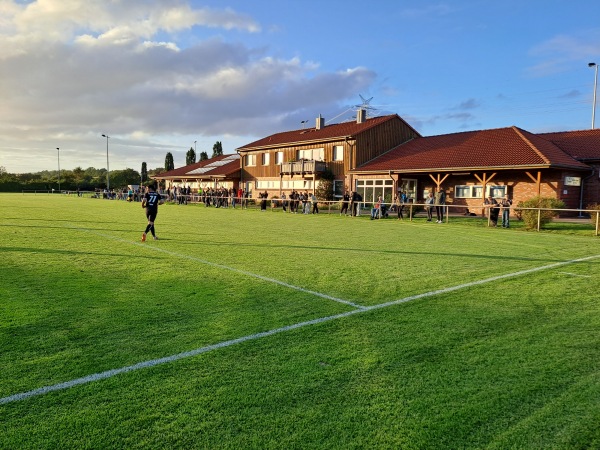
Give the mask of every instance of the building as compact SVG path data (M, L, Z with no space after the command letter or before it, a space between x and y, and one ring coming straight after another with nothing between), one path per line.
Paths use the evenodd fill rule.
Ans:
M600 130L534 134L514 126L505 128L457 133L430 137L420 137L401 144L382 155L350 171L350 177L356 186L373 186L372 190L364 188L363 197L368 202L383 194L379 187L384 183L393 183L393 192L406 191L415 202L422 202L429 192L441 187L447 192L447 203L468 207L480 206L487 195L498 198L508 194L516 202L539 195L555 197L565 202L567 208L584 208L587 204L600 201L600 183L598 177L600 166ZM393 200L388 191L384 191L386 201Z
M241 182L243 187L256 196L258 192L268 191L269 197L276 196L296 190L315 192L320 179L328 174L333 176L334 195L340 197L346 189L350 190L354 187L349 175L350 171L403 143L419 137L419 133L397 115L390 115L366 119L366 111L362 110L358 112L356 121L327 125L322 117L316 118L316 127L276 133L236 149L241 157Z
M151 178L162 182L165 188L171 190L175 187L190 187L194 192L198 192L199 189L216 188L224 187L228 189L233 188L237 189L239 185L240 175L240 158L238 154L231 154L229 155L220 155L216 157L178 168L153 176Z

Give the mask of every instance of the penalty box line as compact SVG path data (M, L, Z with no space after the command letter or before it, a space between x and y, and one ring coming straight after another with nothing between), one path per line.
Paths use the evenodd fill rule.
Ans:
M197 257L175 252L158 247L128 240L101 233L88 229L72 226L71 229L90 233L116 241L138 246L142 248L159 252L179 258L186 259L216 268L226 270L257 279L271 283L277 284L284 287L315 296L350 306L359 310L365 310L366 307L347 300L342 299L287 283L283 281L257 274L244 270L209 261Z
M215 350L305 327L347 317L353 315L400 304L423 298L430 297L492 282L516 277L532 273L599 258L600 254L567 261L560 262L471 282L443 289L428 292L385 303L346 312L330 316L319 318L253 334L165 357L146 361L120 368L106 371L64 382L5 397L0 399L0 405L24 400L33 397L113 377L125 373L156 366L195 356Z

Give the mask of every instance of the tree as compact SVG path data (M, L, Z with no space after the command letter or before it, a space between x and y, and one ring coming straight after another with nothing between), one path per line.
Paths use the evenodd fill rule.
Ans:
M141 171L141 182L142 184L146 181L148 180L148 175L147 164L146 162L142 162Z
M83 169L79 166L72 170L73 177L77 187L79 187L85 177L85 173Z
M321 174L319 184L316 189L315 193L318 199L328 201L334 200L333 183L335 176L329 169Z
M199 161L203 161L209 159L208 156L207 152L201 152L199 157Z
M132 169L128 168L124 170L119 170L111 171L110 176L111 188L113 185L117 188L121 188L129 185L138 184L140 179L140 174L136 171Z
M223 155L223 151L222 144L220 141L217 141L213 146L213 151L212 158L217 157L215 156Z
M172 153L168 152L166 155L165 162L165 171L169 171L174 169L174 162Z
M194 164L196 161L196 156L195 152L193 148L190 148L187 153L186 156L186 165Z

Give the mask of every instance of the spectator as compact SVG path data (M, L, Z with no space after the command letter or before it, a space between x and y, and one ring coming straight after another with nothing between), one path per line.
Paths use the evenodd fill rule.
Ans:
M434 206L435 200L432 192L430 192L425 200L425 207L427 214L427 220L428 222L432 221L432 214Z
M350 196L348 192L346 191L345 191L342 198L342 206L341 208L340 215L347 215L348 213L348 205L350 200Z
M500 206L496 200L490 194L487 198L484 203L485 206L486 204L489 208L489 215L490 221L493 227L496 227L497 225L498 218L499 214Z
M371 211L371 220L382 217L381 216L381 208L382 200L381 196L379 196L377 201L374 205Z
M267 202L268 194L266 190L264 193L259 194L259 198L261 198L260 207L261 211L266 211Z
M507 196L509 195L505 195L503 199L501 200L500 204L502 207L502 227L505 228L509 228L510 222L509 224L510 218L510 208L512 204L512 200Z
M439 186L435 196L435 203L437 219L437 223L443 223L444 219L444 211L446 198L446 194L443 188Z
M402 195L404 194L400 193L402 194L396 196L395 200L395 204L397 211L397 216L398 220L403 220L403 215L404 201Z
M310 197L312 204L312 214L317 214L319 213L318 206L318 200L315 194L313 192Z

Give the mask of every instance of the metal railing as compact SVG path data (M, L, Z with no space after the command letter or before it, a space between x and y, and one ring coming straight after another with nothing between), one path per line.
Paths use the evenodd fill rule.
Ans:
M301 161L285 162L281 163L281 167L280 170L281 174L291 174L313 173L324 172L326 169L326 163L322 161L310 160L299 160Z
M486 217L488 226L493 226L492 217L490 210L494 208L499 209L499 217L505 209L509 211L510 220L521 220L523 211L533 211L537 219L536 231L541 231L543 222L543 213L548 212L555 218L560 215L565 216L561 220L577 222L586 221L595 226L595 236L600 235L600 210L580 209L532 208L513 206L509 208L496 205L482 205L471 208L481 211L480 215L472 212L465 205L430 205L422 203L409 203L402 205L402 213L410 221L427 214L427 209L431 207L434 215L436 206L442 206L444 223L449 223L452 219L469 217L482 219ZM229 196L208 196L195 193L186 196L189 203L202 203L211 207L251 209L261 209L274 211L283 210L288 213L293 211L302 212L307 203L312 210L312 200L295 200L299 204L292 208L292 200L276 198L269 199L233 197ZM371 216L374 208L372 202L363 202L347 203L346 216ZM317 205L320 213L333 214L342 212L342 200L326 201L318 200ZM376 211L376 218L384 218L397 213L397 206L392 203L381 203L382 208ZM47 195L57 194L70 195L77 195L77 191L22 190L22 194ZM81 196L102 198L102 192L88 191L80 191ZM166 201L177 203L178 199L170 199L166 194L162 194Z

